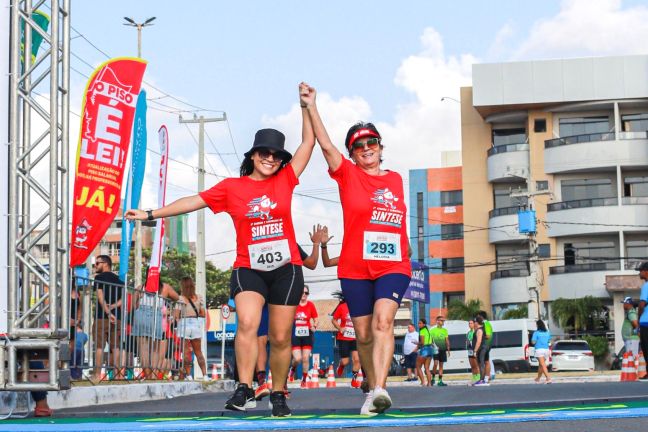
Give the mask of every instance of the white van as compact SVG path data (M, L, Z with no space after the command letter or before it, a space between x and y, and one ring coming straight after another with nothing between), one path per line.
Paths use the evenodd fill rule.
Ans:
M536 324L534 320L524 319L513 319L509 320L490 321L493 328L493 340L491 345L490 358L493 362L496 372L525 372L538 366L537 360L532 357L533 351L529 344L533 333L536 329ZM444 372L465 372L470 371L466 341L466 334L469 329L467 321L453 320L445 321L445 327L448 331L451 348L451 353L447 361L444 365Z

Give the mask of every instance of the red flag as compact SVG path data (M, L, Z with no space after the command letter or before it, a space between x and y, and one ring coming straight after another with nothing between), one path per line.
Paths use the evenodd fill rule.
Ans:
M136 103L146 65L144 60L133 58L116 58L108 61L97 68L91 76L86 87L82 108L81 128L77 153L73 203L70 262L71 267L84 263L88 256L103 236L119 210L122 183L129 146Z

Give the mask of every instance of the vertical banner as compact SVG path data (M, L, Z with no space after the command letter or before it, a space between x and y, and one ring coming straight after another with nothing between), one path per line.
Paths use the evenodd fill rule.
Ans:
M50 16L39 10L37 10L32 13L31 18L33 22L46 32L48 31L50 20ZM31 30L31 61L33 62L35 59L41 44L43 40L43 36L36 30ZM21 65L24 64L25 39L24 35L25 29L25 22L21 18L20 22L21 34Z
M146 124L146 94L145 90L141 90L137 102L133 127L133 140L131 158L131 166L128 174L124 202L122 210L125 214L126 210L139 208L141 193L145 170L146 160L147 137ZM127 274L129 269L129 260L134 222L128 221L122 216L122 234L121 238L119 276L122 281L126 281Z
M153 247L152 251L150 264L145 284L147 292L157 292L159 283L161 265L164 248L164 230L165 226L163 217L157 220ZM160 144L160 153L161 157L159 175L158 208L164 207L165 202L169 144L167 127L163 125L158 131Z
M8 216L8 206L9 200L8 195L9 149L9 145L0 145L0 284L3 288L0 295L0 334L5 334L8 328L7 315L8 300L6 288L9 282L8 267ZM0 32L0 143L9 143L9 109L10 67L9 63L10 55L10 32L11 24L10 13L11 9L10 0L0 0L0 28L7 29Z
M404 298L406 298L428 304L430 301L430 294L428 268L423 264L416 261L412 261L412 275L410 284L404 295Z
M72 267L83 263L103 236L118 212L120 201L123 177L130 140L136 103L146 65L144 60L132 58L116 58L108 61L97 68L90 77L84 95L82 110L81 127L76 160L76 170L74 186L71 238L70 265Z

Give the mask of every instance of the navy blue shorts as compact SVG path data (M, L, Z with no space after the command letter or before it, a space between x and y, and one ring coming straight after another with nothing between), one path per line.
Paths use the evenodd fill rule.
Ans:
M257 333L257 337L266 336L268 335L269 323L269 310L267 302L263 307L262 312L262 314L260 324Z
M410 277L400 273L390 273L382 276L374 280L340 278L341 287L348 306L351 317L359 317L373 314L374 305L377 300L383 298L390 299L400 305L402 298L410 283Z

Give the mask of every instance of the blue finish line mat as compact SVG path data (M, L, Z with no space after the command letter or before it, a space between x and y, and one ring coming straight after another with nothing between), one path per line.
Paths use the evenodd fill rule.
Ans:
M293 416L288 418L275 418L258 416L238 417L217 416L213 417L172 417L108 418L67 418L8 420L0 422L0 430L21 432L96 431L114 432L129 431L158 431L265 430L324 429L354 427L402 427L488 423L510 423L514 422L579 420L648 417L648 402L636 402L541 408L529 408L432 413L410 413L397 411L373 417L345 414L311 415L306 414Z

